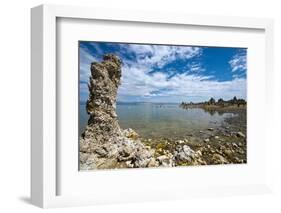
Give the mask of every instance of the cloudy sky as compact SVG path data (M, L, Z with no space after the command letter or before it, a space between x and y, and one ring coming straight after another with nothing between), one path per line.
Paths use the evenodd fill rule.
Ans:
M90 73L90 64L94 61L101 61L104 54L109 53L113 53L119 56L123 63L121 85L118 91L118 96L117 100L120 102L153 102L178 103L184 101L188 102L191 101L196 102L209 100L211 96L218 100L218 98L229 99L235 96L246 99L246 74L247 68L246 61L247 50L243 48L207 47L185 46L129 44L121 43L97 42L88 42L84 41L79 43L80 67L80 102L86 102L88 95L88 89L87 85Z

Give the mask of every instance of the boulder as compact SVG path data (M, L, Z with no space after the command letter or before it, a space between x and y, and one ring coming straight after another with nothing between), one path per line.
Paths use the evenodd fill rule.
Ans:
M174 166L174 164L173 160L172 155L162 155L156 158L157 164L158 165L162 167L170 167Z
M176 145L176 149L174 153L174 157L175 161L179 163L180 162L191 162L192 160L195 156L195 152L187 145L182 146L178 145L177 147Z

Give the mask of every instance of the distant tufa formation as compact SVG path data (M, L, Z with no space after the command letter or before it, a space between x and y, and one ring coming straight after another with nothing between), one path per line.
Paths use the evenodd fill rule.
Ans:
M84 132L81 136L80 141L80 170L110 168L135 167L141 167L154 166L153 150L147 148L137 139L138 135L132 130L122 130L119 125L116 112L116 98L118 86L120 85L121 71L121 60L113 54L108 54L104 56L102 63L95 62L91 64L91 76L89 80L89 97L86 106L87 111L90 116L89 120Z
M208 101L196 103L190 102L189 103L183 102L179 105L182 107L189 106L213 106L224 107L233 106L242 107L246 106L247 102L243 99L237 99L236 95L235 97L234 95L233 99L228 100L226 101L221 98L216 101L213 97Z

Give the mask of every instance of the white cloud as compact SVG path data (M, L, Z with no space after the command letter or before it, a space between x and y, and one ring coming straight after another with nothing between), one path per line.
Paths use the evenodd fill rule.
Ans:
M202 65L202 64L198 62L195 62L188 64L188 71L191 73L199 73L205 71L205 70Z
M234 55L230 61L229 62L229 63L231 67L232 72L242 71L246 71L247 67L247 58L246 51L240 51L235 55Z
M160 68L164 67L167 64L177 59L189 59L200 54L201 54L202 49L198 47L180 46L176 46L154 45L146 45L130 44L126 47L127 52L135 53L138 66L142 66L151 67L158 66L156 67Z
M128 101L126 97L138 97L138 100L144 101L151 97L151 101L181 102L179 101L203 101L207 100L211 97L229 99L235 96L246 98L246 79L236 79L229 81L220 82L212 79L212 76L202 76L187 74L177 74L170 78L166 73L155 73L152 75L147 74L141 70L134 68L131 69L127 67L123 69L123 77L121 85L118 92L119 101Z

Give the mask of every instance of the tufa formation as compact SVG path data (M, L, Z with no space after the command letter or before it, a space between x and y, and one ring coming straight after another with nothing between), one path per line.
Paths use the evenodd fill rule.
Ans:
M102 63L94 62L91 65L91 74L88 85L89 89L89 97L87 101L86 109L89 116L88 124L80 138L80 170L105 169L115 168L142 167L155 166L154 151L149 148L144 146L138 138L137 132L136 134L132 129L122 130L119 125L116 112L116 101L117 91L120 84L121 74L121 60L116 56L112 54L108 54L104 56Z

